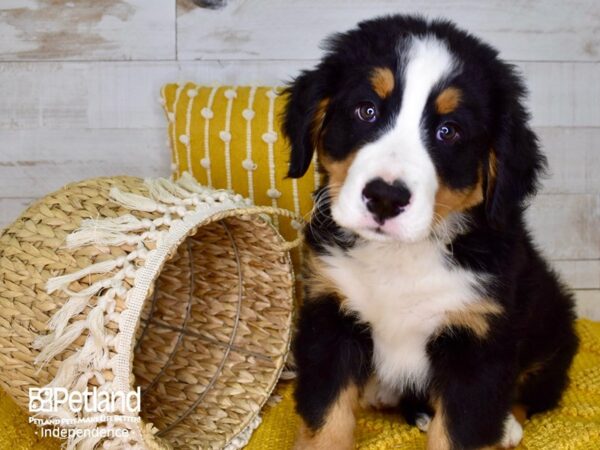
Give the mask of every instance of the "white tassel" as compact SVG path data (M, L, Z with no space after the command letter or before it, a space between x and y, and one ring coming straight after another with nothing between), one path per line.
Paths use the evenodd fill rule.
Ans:
M123 192L114 186L110 191L109 195L113 200L130 209L133 210L148 212L152 212L163 209L157 202L149 198L139 195Z
M98 305L92 309L88 315L87 321L91 336L94 340L94 344L97 346L105 345L104 340L104 317L105 309L104 305Z
M134 245L142 239L139 234L128 234L109 230L91 229L82 229L74 232L67 236L67 248L77 248L93 244L97 245L118 246L125 244Z
M83 384L85 379L85 383L87 386L87 381L84 376L82 380L82 374L94 369L92 361L93 361L95 352L97 351L97 347L92 336L88 336L83 346L79 352L79 358L77 362L77 372L79 376L79 379L75 381L75 384Z
M98 293L101 289L111 287L113 284L113 278L105 278L95 283L80 291L72 291L65 287L61 290L67 294L74 297L85 297L89 298Z
M151 197L155 200L164 203L178 205L182 204L182 199L174 195L166 189L161 182L160 178L156 179L145 179L145 184L149 190Z
M82 392L88 389L89 381L92 377L93 379L93 374L88 371L84 373L79 375L73 382L70 389L71 391L75 391Z
M141 220L127 213L126 215L115 218L97 220L95 219L87 219L81 222L80 228L67 236L66 243L67 248L76 248L91 244L108 245L120 245L124 243L128 243L136 238L137 234L125 234L129 232L149 229L153 226L153 222L149 220Z
M86 276L93 274L106 273L111 271L120 265L122 265L125 260L118 258L117 259L105 261L91 265L77 272L52 278L47 281L46 286L47 293L50 294L58 290L63 290L69 286L73 282L81 279Z
M49 329L54 330L55 335L61 335L69 320L73 317L81 313L89 303L89 299L84 297L71 297L60 309L59 311L55 313L49 321L48 324Z
M41 350L37 357L35 359L35 363L44 365L55 356L63 351L78 338L86 327L86 322L82 320L67 326L61 336L56 336L52 333L47 335L38 337L33 343L33 347Z
M138 230L142 228L146 228L144 221L139 219L133 215L129 214L125 214L118 217L112 217L104 219L86 219L81 221L81 227L90 228L97 228L101 230L124 231L131 231Z
M81 228L92 228L110 231L133 231L148 228L148 221L141 220L130 214L126 214L115 218L95 219L86 219L81 222Z
M104 369L108 362L108 349L101 341L99 344L93 336L89 335L87 338L85 343L81 350L77 367L78 373L83 374ZM76 383L79 384L87 385L87 377L81 377Z
M182 199L189 198L192 193L171 180L164 178L160 178L159 181L162 187L167 190L174 195Z
M77 351L66 359L62 361L55 377L48 385L48 387L64 387L68 389L72 387L75 382L75 379L78 374L77 371L77 367L81 351Z
M183 172L181 176L177 182L178 185L192 193L198 193L202 194L207 192L207 188L206 188L201 185L187 172Z

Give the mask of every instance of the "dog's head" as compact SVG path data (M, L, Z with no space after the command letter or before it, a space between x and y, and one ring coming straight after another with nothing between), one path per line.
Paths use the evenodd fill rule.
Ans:
M496 51L448 22L440 21L429 22L415 17L393 16L362 22L357 28L328 39L326 56L314 70L304 72L287 88L288 102L284 117L284 130L291 142L290 177L304 176L317 150L320 169L324 171L330 196L332 218L341 226L369 239L411 242L427 238L438 223L481 205L492 227L506 227L514 213L521 210L524 199L535 191L538 173L546 162L538 149L535 135L528 126L528 114L521 103L525 88L511 66L499 60Z

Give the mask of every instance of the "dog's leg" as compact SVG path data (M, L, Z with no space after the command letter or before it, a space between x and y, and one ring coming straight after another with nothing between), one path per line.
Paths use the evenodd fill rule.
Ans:
M296 408L303 422L295 448L300 449L347 450L353 448L353 434L355 423L354 413L358 403L359 393L371 372L372 343L369 329L341 311L339 301L334 295L305 300L301 308L297 334L294 343L294 352L297 368L297 383L295 392Z
M516 446L522 438L522 428L511 412L511 404L513 400L516 382L516 370L514 364L514 355L509 346L501 347L495 345L497 337L493 340L481 339L455 328L451 333L439 337L432 345L433 356L432 403L435 413L428 430L428 450L446 450L481 449L498 447L507 448ZM501 345L508 344L506 339Z
M462 420L470 424L473 428L472 432L473 436L466 438L457 436L452 424L455 421L449 421L442 402L438 402L435 414L428 427L428 437L427 450L479 449L477 450L498 449L508 449L516 447L521 441L523 434L522 426L512 413L508 413L499 428L497 422L487 424L488 428L487 435L482 426L486 420L473 420L473 417L461 417L454 420ZM480 443L475 445L470 444L474 440ZM501 430L501 436L498 440L498 430ZM487 445L482 443L487 441ZM495 442L495 444L490 444L490 442Z
M296 442L295 449L300 450L304 449L319 450L346 449L352 449L354 441L353 436L355 424L355 412L358 400L358 390L356 385L352 384L342 390L339 394L335 402L325 412L324 422L318 429L312 429L304 422L301 426L298 438Z
M429 424L427 434L427 450L450 450L454 448L451 439L449 435L448 424L444 408L441 402L437 400L435 407L435 413L433 418Z
M426 394L412 391L409 387L403 394L400 403L400 410L407 423L415 426L424 432L428 431L434 412L429 403Z

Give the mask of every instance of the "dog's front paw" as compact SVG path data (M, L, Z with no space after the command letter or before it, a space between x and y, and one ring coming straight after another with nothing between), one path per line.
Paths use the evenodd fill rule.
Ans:
M523 430L521 425L516 419L512 413L508 415L508 416L504 424L504 434L502 439L499 445L502 448L511 448L515 447L519 444L522 439L523 435Z

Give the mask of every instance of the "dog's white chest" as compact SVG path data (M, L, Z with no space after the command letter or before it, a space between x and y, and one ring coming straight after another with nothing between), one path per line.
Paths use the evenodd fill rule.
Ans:
M358 314L360 319L371 326L374 340L374 363L378 377L386 385L399 389L410 386L416 389L422 388L427 381L429 370L429 362L426 350L427 341L442 322L447 312L463 309L478 298L476 290L477 278L472 272L450 267L445 263L442 251L437 244L427 241L413 244L404 244L385 242L369 242L358 245L345 253L337 250L332 250L332 255L322 256L327 276L334 282L346 298L345 307Z

